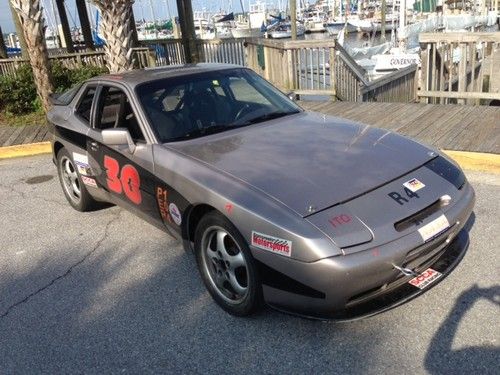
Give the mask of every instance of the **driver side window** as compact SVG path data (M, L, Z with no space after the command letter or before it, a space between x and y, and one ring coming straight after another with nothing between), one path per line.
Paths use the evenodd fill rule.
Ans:
M140 127L128 97L125 92L118 88L109 86L103 86L101 93L101 109L97 119L96 128L103 130L103 129L118 128L127 128L134 142L145 142L145 138Z

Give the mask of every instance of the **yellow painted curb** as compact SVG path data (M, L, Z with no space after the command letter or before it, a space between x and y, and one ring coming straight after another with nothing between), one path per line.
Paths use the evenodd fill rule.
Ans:
M446 154L458 163L463 169L493 173L500 173L500 154L495 154L461 151L443 150ZM42 143L37 143L4 147L0 147L0 159L4 159L27 156L52 153L50 142L40 142Z
M476 171L480 171L492 173L500 173L500 154L481 153L475 152L459 151L443 150L444 154L445 153L459 164L463 169Z
M51 146L50 142L39 142L41 143L36 143L20 145L10 146L4 147L0 147L0 159L5 159L25 156L29 156L43 154L51 153Z

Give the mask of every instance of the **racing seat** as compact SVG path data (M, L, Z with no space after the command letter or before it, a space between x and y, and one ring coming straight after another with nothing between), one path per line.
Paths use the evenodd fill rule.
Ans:
M194 90L186 93L184 100L184 120L188 122L186 125L187 129L193 129L207 127L217 124L217 109L216 101L213 94L207 89L200 90L202 91Z

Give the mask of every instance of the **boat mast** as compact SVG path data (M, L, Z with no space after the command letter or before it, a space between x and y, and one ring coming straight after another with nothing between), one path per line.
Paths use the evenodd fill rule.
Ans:
M156 26L156 16L155 14L153 5L152 0L149 0L150 9L151 11L151 15L153 20L153 24L155 36L157 38L158 36L158 32Z
M403 35L402 31L406 25L406 0L401 0L400 3L400 12L398 36L399 42L399 47L400 47L402 51L406 51L406 41L400 36Z
M167 14L167 18L169 21L172 17L171 18L171 13L169 4L168 0L164 0L164 1L166 5Z

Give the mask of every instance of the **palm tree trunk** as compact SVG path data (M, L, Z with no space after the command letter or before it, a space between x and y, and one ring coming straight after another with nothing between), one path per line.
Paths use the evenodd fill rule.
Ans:
M46 112L51 108L50 95L53 91L52 77L44 34L45 30L44 21L40 0L10 0L12 5L16 12L23 30L24 39L25 38L30 61L34 76L34 79L38 94L41 100L43 108Z
M7 49L5 43L1 26L0 27L0 59L5 59L8 57L7 54Z
M94 4L98 7L101 12L101 23L104 37L106 41L105 48L106 59L109 70L113 73L129 70L133 68L132 54L133 40L132 31L130 20L133 12L132 7L135 0L116 0L112 1L104 0L92 0Z

